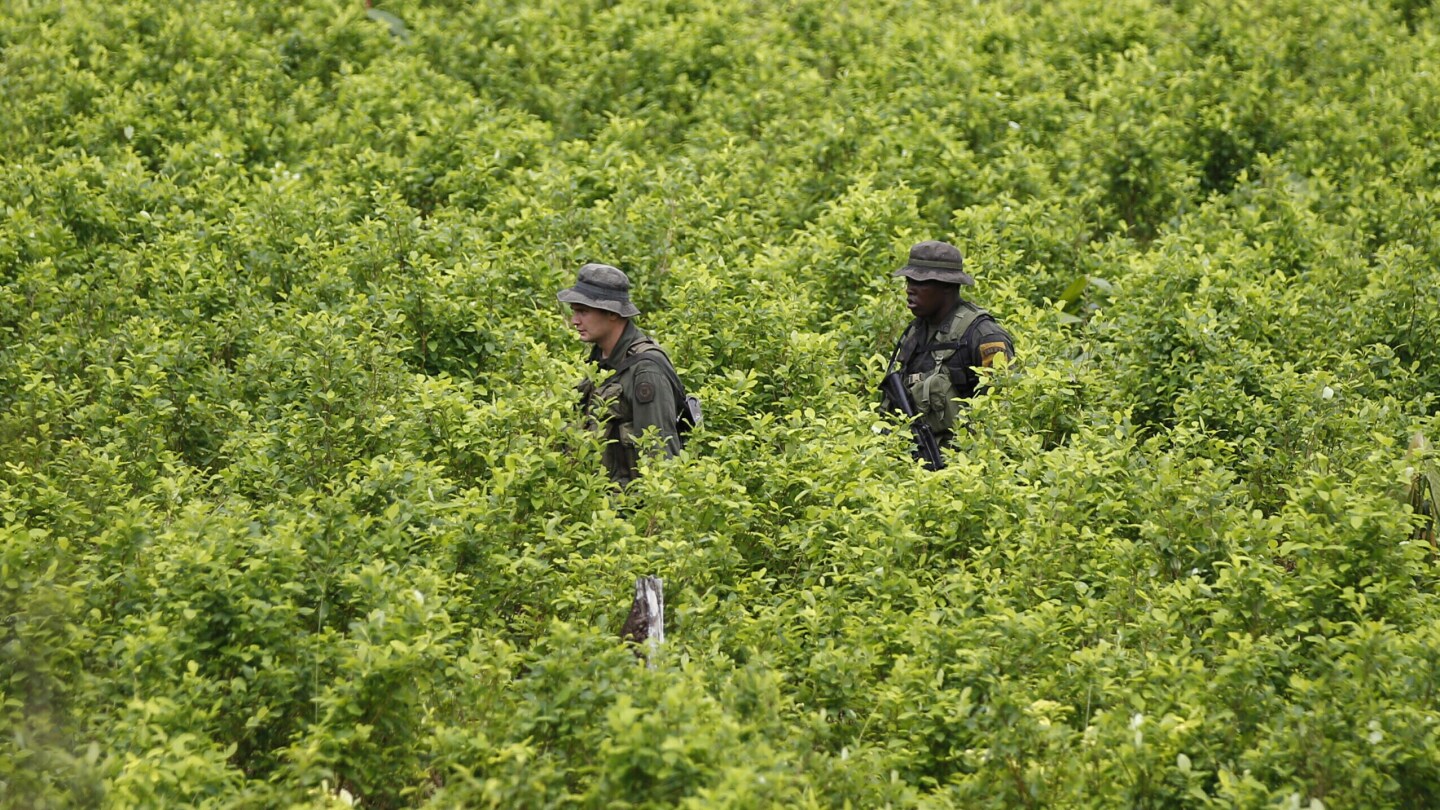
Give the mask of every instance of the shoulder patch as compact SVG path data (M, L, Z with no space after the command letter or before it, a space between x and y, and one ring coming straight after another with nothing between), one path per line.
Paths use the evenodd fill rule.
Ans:
M1008 359L1009 353L1006 342L1001 341L995 342L987 342L980 345L978 351L982 366L988 367L992 367L997 355L1002 355Z
M636 401L643 404L647 404L654 400L656 392L655 386L649 379L638 383L635 390L635 395Z

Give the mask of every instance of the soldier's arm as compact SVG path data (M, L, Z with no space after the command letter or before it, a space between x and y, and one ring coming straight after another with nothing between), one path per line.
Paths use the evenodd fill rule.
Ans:
M979 327L973 344L975 348L972 365L976 368L998 368L1008 363L1014 359L1013 343L1008 333L994 321L988 321ZM975 393L982 393L986 387L981 379Z
M675 428L679 405L676 401L674 390L665 374L652 362L641 362L635 366L633 384L631 390L633 431L637 436L654 427L664 439L664 449L668 456L676 455L680 449L680 440Z
M1003 362L1007 362L1014 359L1013 343L1008 333L997 323L988 320L978 328L975 341L974 366L992 368Z

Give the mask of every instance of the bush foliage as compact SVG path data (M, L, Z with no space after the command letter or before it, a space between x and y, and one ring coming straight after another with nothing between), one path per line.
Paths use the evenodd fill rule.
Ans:
M1405 492L1432 452L1408 449L1415 431L1440 439L1440 189L1440 24L1429 0L822 2L584 0L203 2L17 0L0 20L0 605L0 805L7 807L515 807L520 806L1415 807L1440 805L1440 619L1435 552ZM974 295L1015 333L1020 358L964 416L968 429L943 473L923 471L876 406L873 383L906 317L892 271L914 240L951 239L981 281ZM665 344L708 415L683 458L654 464L630 491L611 493L575 423L572 387L582 355L553 296L589 260L617 263L634 278L642 325ZM667 582L667 646L644 667L616 636L639 574Z

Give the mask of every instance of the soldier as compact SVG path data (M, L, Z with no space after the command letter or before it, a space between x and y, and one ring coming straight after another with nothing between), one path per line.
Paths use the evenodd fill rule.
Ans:
M893 274L907 279L906 303L914 318L900 339L886 372L901 372L903 385L921 424L926 425L942 447L951 442L960 400L972 397L981 385L976 367L989 368L1013 358L1012 338L985 310L959 297L960 287L974 285L974 279L963 270L963 258L958 248L941 241L925 241L912 246L907 264ZM885 406L900 411L902 403L893 402L887 393Z
M587 428L605 439L602 462L610 478L623 487L638 476L638 437L652 427L658 434L663 452L671 457L682 449L676 418L685 401L684 388L665 352L629 320L640 313L629 298L630 281L624 273L611 265L589 263L580 268L575 286L559 291L557 300L571 305L571 323L582 341L593 345L588 359L608 375L598 385L588 377L577 386L582 395L581 406Z

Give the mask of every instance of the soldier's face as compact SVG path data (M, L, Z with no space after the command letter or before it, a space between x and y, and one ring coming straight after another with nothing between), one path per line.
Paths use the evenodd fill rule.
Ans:
M572 313L569 324L576 330L579 337L583 342L607 345L610 337L617 336L619 331L623 330L624 320L617 314L580 304L571 304Z
M944 312L950 302L950 289L953 285L935 281L921 281L907 278L906 295L907 307L916 318L929 319Z

